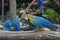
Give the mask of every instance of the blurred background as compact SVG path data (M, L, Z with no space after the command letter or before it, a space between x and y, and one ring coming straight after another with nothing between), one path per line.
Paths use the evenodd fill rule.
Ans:
M44 0L44 16L55 24L60 24L60 0ZM9 16L9 6L10 8L9 4L9 0L4 0L4 3L5 4L1 3L3 2L3 0L0 0L0 20L1 20L3 16L4 16L4 21L5 19L5 18ZM17 3L16 7L17 11L16 9L16 14L19 16L20 11L25 9L29 4L32 0L16 0L16 5ZM39 9L38 5L37 4L39 3L35 2L31 8L30 12L31 10L31 13ZM1 12L4 10L4 15L1 14L3 13ZM4 6L4 9L3 8L2 10L2 5L5 5ZM48 2L47 3L47 1L48 1ZM13 11L13 10L12 9L12 11Z

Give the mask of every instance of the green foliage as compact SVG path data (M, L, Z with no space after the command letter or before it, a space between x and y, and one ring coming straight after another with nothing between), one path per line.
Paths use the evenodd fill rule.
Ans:
M16 11L17 16L18 15L20 11L19 7Z
M58 13L53 10L49 8L48 7L45 11L45 15L46 15L51 19L53 23L60 23L60 18Z

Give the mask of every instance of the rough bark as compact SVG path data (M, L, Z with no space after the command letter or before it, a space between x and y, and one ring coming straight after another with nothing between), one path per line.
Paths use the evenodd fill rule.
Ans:
M5 31L0 31L0 40L60 40L60 33L52 31L41 31L37 32L31 31L21 31L17 32L13 31L11 32L12 31L4 32Z

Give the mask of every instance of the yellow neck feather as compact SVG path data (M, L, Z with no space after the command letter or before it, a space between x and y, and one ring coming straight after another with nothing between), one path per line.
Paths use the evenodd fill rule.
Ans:
M27 16L30 22L33 23L34 18L32 18L29 16Z

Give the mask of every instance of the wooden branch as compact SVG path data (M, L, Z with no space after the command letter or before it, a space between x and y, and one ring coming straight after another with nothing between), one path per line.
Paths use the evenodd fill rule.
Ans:
M60 33L59 33L52 31L42 31L38 32L28 31L24 31L14 32L16 31L9 32L11 31L5 32L0 30L0 40L60 40Z
M25 15L27 11L32 5L36 0L33 0L28 6L25 10L25 13L24 11L22 15L21 18Z
M28 6L25 10L20 18L20 21L23 21L23 18L26 13L28 10L36 0L33 0Z

